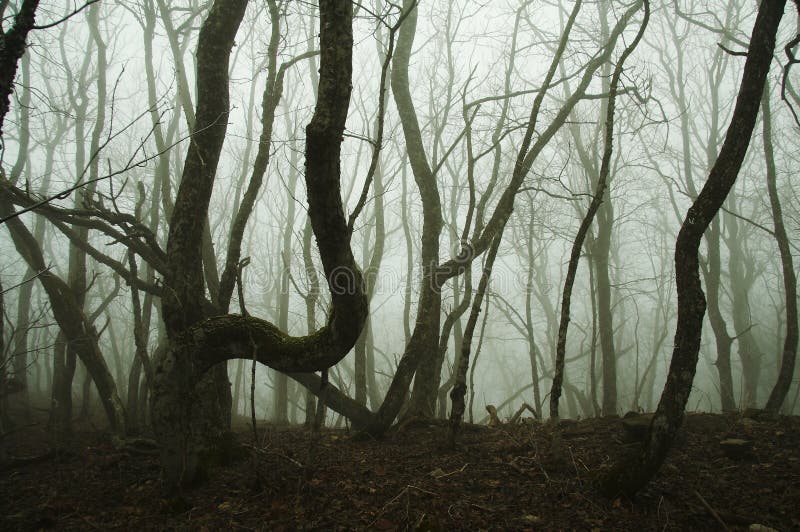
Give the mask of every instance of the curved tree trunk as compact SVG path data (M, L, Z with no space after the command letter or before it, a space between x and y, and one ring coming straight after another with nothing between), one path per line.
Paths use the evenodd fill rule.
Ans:
M386 397L378 413L379 423L387 426L392 423L404 401L411 379L416 371L415 396L409 409L409 415L434 416L438 383L434 364L419 363L428 355L432 362L438 347L441 311L441 292L434 282L435 269L439 262L439 244L443 224L439 192L436 177L431 168L424 147L418 120L411 95L408 74L410 57L417 25L418 11L415 0L404 0L402 9L410 11L400 30L392 69L391 82L392 91L402 126L409 160L422 202L423 220L420 261L421 271L416 321L414 328Z
M719 223L713 221L706 234L707 261L702 273L706 288L708 317L715 339L717 356L714 364L718 374L721 407L724 412L736 410L736 404L734 398L731 365L731 345L733 340L728 331L726 322L719 305L720 281L721 272ZM691 115L685 80L684 52L687 34L679 34L677 30L677 19L669 26L676 56L674 61L666 61L662 58L671 86L671 90L675 103L681 111L679 115L681 138L681 168L687 191L693 199L698 195L694 177L694 150L692 142ZM709 117L710 122L707 128L709 132L704 150L708 167L712 166L719 147L719 125L720 105L719 88L722 75L721 62L724 56L724 51L720 49L714 56L709 68L713 78L709 83L708 104L710 108ZM680 213L675 206L676 215L680 218ZM724 35L721 44L726 44Z
M332 310L327 325L306 337L292 338L272 324L255 317L228 315L205 318L201 238L226 127L228 110L228 61L233 41L247 4L245 0L216 1L203 25L198 46L198 94L195 133L188 152L169 232L163 315L171 347L157 360L151 404L152 425L160 445L162 464L168 484L188 483L196 478L206 439L204 413L196 405L198 379L215 364L234 358L253 358L281 372L307 372L324 369L338 362L353 347L368 313L363 279L353 257L340 194L340 148L349 105L352 71L352 3L333 0L320 1L321 32L320 37L321 61L318 101L312 120L306 129L306 184L310 217L331 295Z
M783 219L781 206L776 184L776 173L772 145L771 117L769 103L769 91L766 90L762 101L763 119L763 135L766 164L766 175L768 192L772 211L775 236L779 249L783 271L784 293L786 304L786 332L778 377L765 406L766 411L777 414L781 408L788 393L794 372L797 353L798 339L797 275L793 265L793 260Z
M436 350L435 336L438 331L442 286L450 279L462 273L474 259L487 250L494 237L502 232L513 211L514 200L533 163L565 122L574 106L583 98L596 72L609 58L616 42L632 17L640 10L641 4L637 2L628 8L611 31L609 42L587 64L576 89L558 111L553 120L535 137L538 114L547 91L540 91L533 103L524 141L519 151L511 180L502 193L494 211L482 232L471 241L462 243L462 249L458 256L437 266L424 261L420 292L418 320L381 407L367 427L372 434L383 433L393 422L405 403L409 385L426 350ZM434 226L441 223L441 208L436 208L434 213L425 207L422 254L433 253L434 239L438 250L439 228ZM326 399L334 400L339 408L352 420L370 418L369 411L349 399L339 390L332 386L326 392ZM548 77L541 86L548 87L569 38L572 22L564 31ZM397 71L402 69L398 62L402 60L402 45L398 43L392 79L393 90L407 84L407 80L397 78ZM397 103L401 120L410 119L410 115L403 116L402 104ZM419 135L409 135L406 141L416 139ZM477 210L482 211L483 198ZM429 187L428 182L418 183Z
M584 244L584 240L595 215L604 199L610 169L613 146L614 123L616 100L616 94L625 60L632 54L642 37L649 20L650 11L649 2L644 0L644 17L635 39L625 48L617 62L609 87L610 93L604 123L604 148L601 165L593 198L580 225L573 244L562 296L561 315L558 332L556 362L550 400L550 416L555 424L559 421L559 402L564 374L567 330L570 319L571 296L581 250ZM615 372L609 372L613 378L613 407L616 403ZM608 398L604 390L603 414L607 414ZM604 356L604 378L608 378L607 370L609 369ZM558 445L558 432L554 430L554 445ZM612 383L604 382L604 389L612 387ZM611 331L606 331L606 336L611 335ZM600 268L607 274L607 268ZM603 333L601 324L601 343ZM604 325L611 326L610 321ZM608 237L610 239L610 225ZM606 293L610 300L610 293ZM608 249L606 245L606 258Z
M662 464L682 422L685 406L690 394L699 354L703 318L706 304L700 280L698 251L701 238L720 208L735 182L748 148L757 117L763 89L774 51L777 31L784 10L785 0L763 0L760 5L750 40L750 44L737 100L725 140L704 187L688 211L677 237L675 253L676 280L678 299L678 318L672 359L665 387L645 441L639 451L618 463L601 481L601 488L605 493L615 496L620 493L633 495L648 483Z

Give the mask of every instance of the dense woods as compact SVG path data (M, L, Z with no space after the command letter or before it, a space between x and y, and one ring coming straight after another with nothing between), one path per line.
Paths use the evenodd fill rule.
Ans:
M796 0L631 2L435 1L146 0L81 2L0 2L3 23L0 50L0 371L0 466L13 470L20 460L5 448L32 426L48 450L43 459L75 447L89 421L119 450L153 449L164 496L179 500L242 454L241 440L250 441L254 472L265 457L264 434L296 426L310 443L338 430L388 446L399 431L418 423L442 428L428 445L457 453L495 440L473 434L475 425L512 426L548 439L548 460L560 467L574 462L575 419L638 419L644 430L633 445L617 445L592 474L591 491L614 502L646 491L681 435L686 411L791 424L799 413L797 265L800 229L798 182L800 4ZM726 521L700 496L715 524Z

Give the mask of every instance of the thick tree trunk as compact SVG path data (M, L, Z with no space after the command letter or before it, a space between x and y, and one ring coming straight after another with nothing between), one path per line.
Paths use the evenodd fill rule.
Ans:
M203 264L203 238L206 217L217 166L226 131L229 108L228 73L228 60L235 35L247 4L246 0L224 3L216 2L200 32L197 55L198 101L194 132L185 161L183 175L171 219L167 247L167 269L164 280L166 289L162 302L168 336L172 337L205 317L205 290Z
M39 0L24 0L20 5L11 28L4 33L0 33L0 139L3 135L3 125L10 106L10 96L13 91L13 85L19 61L25 51L28 32L33 28L35 21L35 15L39 4Z
M215 364L234 358L252 358L283 372L307 372L324 369L340 361L354 345L368 313L363 278L353 258L339 187L341 142L349 105L352 71L352 3L332 0L320 1L321 30L320 41L321 56L318 101L312 120L306 129L306 184L310 216L331 295L332 309L327 326L305 337L291 338L276 326L258 318L233 315L204 318L202 310L204 287L200 263L202 222L207 211L225 131L228 109L228 57L247 2L216 0L202 29L198 46L198 93L196 133L190 146L170 227L163 311L171 346L157 363L151 403L152 424L161 449L162 464L168 484L173 486L195 480L207 436L206 415L196 407L198 379Z
M688 211L676 241L675 262L678 299L678 319L672 359L665 387L645 441L640 451L618 463L602 480L601 489L609 495L625 494L632 495L646 485L662 464L682 422L685 406L691 391L699 353L703 318L706 308L705 299L700 280L698 252L700 241L712 218L716 215L734 184L747 151L758 114L759 105L775 47L776 36L786 0L763 0L760 5L750 40L750 44L734 112L722 147L705 185Z
M200 32L197 54L197 110L192 112L187 88L180 84L185 116L193 133L184 165L182 177L170 223L167 247L167 268L164 278L165 291L162 300L162 311L170 344L169 353L181 344L175 337L206 316L205 289L212 272L208 260L215 264L213 254L209 258L207 211L228 120L229 95L228 90L228 60L233 40L247 4L245 0L224 3L215 2ZM188 368L179 368L185 381L191 383L193 407L197 413L191 423L175 424L175 429L187 431L186 426L193 425L195 438L191 440L195 451L185 464L169 465L163 460L168 479L173 482L185 474L189 481L193 479L201 452L203 460L224 457L227 426L230 408L223 389L227 384L227 376L222 374L224 368L212 370L209 374L196 375ZM218 289L209 285L213 302L218 300ZM155 424L164 419L154 411L151 416ZM150 400L158 404L159 396L156 392ZM156 386L159 368L157 364L154 374ZM162 458L166 457L165 446L162 450ZM184 359L188 364L190 354Z

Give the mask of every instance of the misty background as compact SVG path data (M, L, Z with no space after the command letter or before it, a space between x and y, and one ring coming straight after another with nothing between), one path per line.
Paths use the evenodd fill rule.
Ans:
M724 138L737 91L756 3L737 1L654 3L643 41L625 64L614 129L614 148L607 195L584 244L573 294L567 345L563 417L588 417L604 413L605 387L601 321L611 315L616 389L613 413L654 410L670 360L677 307L674 283L673 244L686 210L704 182ZM18 168L18 186L41 200L93 179L98 181L49 202L64 209L92 210L83 193L112 213L136 214L165 246L169 211L185 159L196 99L194 50L209 1L99 2L55 27L33 31L21 65L4 132L3 163ZM533 103L572 6L540 1L442 1L421 1L408 78L425 151L436 176L444 225L439 244L442 262L463 252L462 232L470 206L470 179L487 220L512 173ZM498 254L472 348L467 420L484 421L486 404L497 406L501 417L512 415L523 402L545 412L553 372L562 292L572 242L593 194L603 148L603 127L612 62L599 68L585 94L538 156L520 188ZM709 304L689 410L723 410L717 361L721 343L728 343L735 408L762 407L777 378L787 328L783 276L767 189L763 131L759 123L737 182L701 245L701 270ZM316 91L318 15L312 2L278 1L281 20L276 59L286 66L282 97L276 109L267 170L242 242L243 303L235 292L231 307L271 321L294 336L324 323L329 298L308 223L304 171L305 127L313 112ZM367 277L374 280L368 330L363 339L368 374L362 399L374 411L386 391L415 324L421 268L422 203L409 160L396 105L387 90L383 145L373 185L353 231L352 248ZM232 217L242 202L258 148L272 24L266 3L251 1L237 35L230 66L231 113L209 211L209 229L219 271L223 270ZM50 394L59 335L44 291L29 279L35 276L2 230L0 271L5 309L5 372L28 385L24 394ZM398 6L377 0L361 2L356 14L353 91L343 147L341 191L348 215L356 207L370 163L378 106L381 67ZM129 376L136 357L131 286L106 264L88 260L84 309L95 317L100 346L122 396L146 378ZM794 178L800 169L798 142L796 71L784 79L782 54L767 77L776 183L792 254L800 250L800 198ZM603 0L584 4L540 112L541 131L576 89L586 64L600 52L627 5ZM289 379L284 397L275 372L259 365L256 371L257 418L302 423L305 409L304 388ZM47 266L65 280L70 276L70 242L56 225L29 211L19 216L41 244ZM472 279L456 276L442 287L442 321L478 286L482 257L471 263ZM249 416L250 362L228 361L235 413ZM88 244L112 260L129 268L127 246L104 231L88 230ZM464 312L449 333L440 386L450 380L469 312ZM352 397L358 395L353 352L330 371L331 383ZM99 408L80 361L71 391L79 408ZM165 338L156 297L146 323L148 352L153 353ZM62 18L76 7L71 3L49 2L40 7L39 24ZM782 412L798 414L797 369ZM800 22L789 15L778 42L787 42ZM140 262L138 275L157 286L159 275ZM629 43L637 29L633 23L621 37ZM329 411L328 423L343 423L339 415ZM608 302L597 290L607 282ZM26 323L18 314L29 303Z

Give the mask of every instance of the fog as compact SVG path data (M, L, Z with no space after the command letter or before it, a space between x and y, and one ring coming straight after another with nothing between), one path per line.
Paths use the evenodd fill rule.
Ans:
M433 395L424 391L419 371L399 414L446 417L468 319L492 239L485 236L507 190L513 199L471 341L464 420L484 424L489 404L506 420L525 403L547 418L570 252L601 175L610 82L615 66L642 26L642 12L635 10L610 46L609 37L631 5L588 1L580 8L548 87L543 87L574 5L508 1L420 1L408 68L408 85L419 132L409 131L392 86L402 34L394 36L383 116L379 110L381 71L393 26L401 19L398 5L371 0L355 7L352 94L341 151L341 193L345 218L360 208L349 243L366 279L370 313L358 346L329 370L330 387L378 412L420 321L433 319L419 309L430 270L455 258L461 269L440 286L441 306L418 364L430 366ZM129 416L146 426L149 377L140 360L155 361L168 341L160 304L170 222L198 113L196 48L211 2L146 0L95 3L59 24L31 31L3 128L2 168L17 211L42 201L39 206L16 216L36 238L48 272L63 280L85 315ZM569 312L561 418L655 411L673 352L677 312L674 252L679 228L715 163L733 113L756 7L752 2L652 3L648 26L620 72L605 195L581 245ZM204 242L205 297L215 303L235 215L241 208L261 145L270 158L241 242L241 287L220 314L248 312L299 338L324 325L331 311L330 292L310 223L306 184L306 128L317 104L319 15L312 2L250 2L235 38L229 66L230 112L208 210L209 241ZM787 327L784 275L767 184L762 110L737 180L700 244L700 274L708 301L697 367L686 410L713 412L764 407L779 375ZM6 228L0 228L0 279L4 288L4 379L24 383L26 389L5 399L22 402L55 394L53 379L76 359L51 311L56 304L37 281L41 272L22 256ZM797 69L783 71L787 60L779 48L766 79L776 187L795 270L800 242L800 198L794 176L799 173ZM257 419L299 424L312 418L313 401L301 385L258 363L254 399ZM250 416L251 361L244 357L226 362L234 415ZM102 409L80 356L74 378L67 378L75 412ZM270 134L262 138L263 93L279 72L283 79ZM425 248L425 207L440 204L438 251ZM75 4L42 2L36 17L41 27L71 14ZM780 411L797 414L800 383L796 371ZM777 35L780 48L796 33L797 15L789 9ZM731 404L723 404L720 367L728 355ZM331 405L325 423L341 427L355 422ZM134 314L141 316L144 357L137 362ZM518 187L511 186L521 157L535 151ZM346 277L330 279L332 290L352 290ZM529 130L532 109L541 94L535 127ZM132 278L141 279L137 301L132 300ZM270 7L277 9L278 34L270 18ZM447 348L437 366L437 343ZM415 134L422 153L407 139Z

